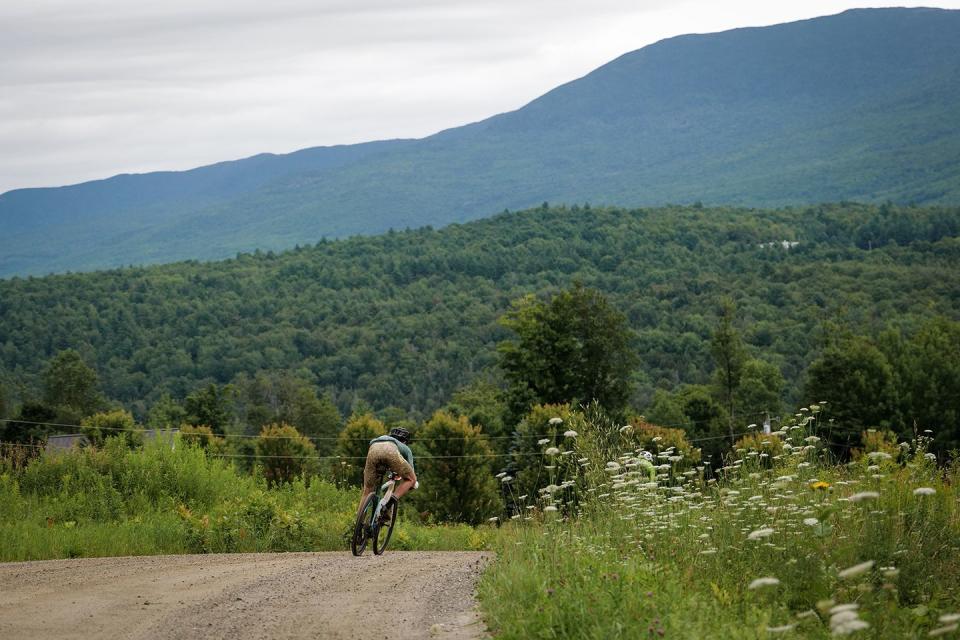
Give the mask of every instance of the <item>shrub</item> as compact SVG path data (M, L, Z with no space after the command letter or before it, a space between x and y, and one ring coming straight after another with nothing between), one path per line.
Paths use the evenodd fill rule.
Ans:
M312 442L303 436L292 426L281 423L264 426L257 441L257 451L258 461L262 466L264 476L270 486L291 482L295 478L308 475L317 469L316 449Z
M416 451L424 456L415 461L422 487L415 494L415 502L424 511L429 511L431 519L476 524L500 512L497 482L492 472L493 451L486 436L481 433L480 427L471 425L465 416L456 418L445 412L439 411L417 431Z

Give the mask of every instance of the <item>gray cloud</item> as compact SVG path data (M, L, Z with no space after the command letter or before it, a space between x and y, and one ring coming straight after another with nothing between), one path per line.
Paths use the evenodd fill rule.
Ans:
M19 187L64 184L126 172L185 168L265 151L284 152L310 146L395 137L417 137L521 106L554 86L578 77L623 53L672 35L772 23L838 12L847 6L831 0L771 3L755 0L710 3L703 0L534 0L444 1L216 0L168 0L163 3L139 3L122 0L4 0L0 10L0 192ZM960 0L939 5L960 7Z

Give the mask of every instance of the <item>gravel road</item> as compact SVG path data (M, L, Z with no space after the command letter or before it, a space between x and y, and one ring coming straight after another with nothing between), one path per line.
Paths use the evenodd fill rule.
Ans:
M462 552L389 552L379 558L368 553L357 559L345 553L236 554L79 559L0 564L0 638L13 640L23 638L129 638L167 640L194 638L255 639L307 638L316 639L418 639L459 640L485 637L484 629L474 609L473 591L477 578L491 554Z

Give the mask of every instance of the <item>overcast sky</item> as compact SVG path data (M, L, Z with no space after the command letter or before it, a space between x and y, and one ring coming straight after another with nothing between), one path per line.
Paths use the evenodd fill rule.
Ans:
M19 187L61 185L123 173L188 168L266 151L280 153L307 147L399 137L418 137L517 108L559 84L575 79L620 55L669 36L771 24L835 13L857 5L827 0L687 0L266 0L0 0L0 192ZM937 1L934 6L960 9L959 1Z

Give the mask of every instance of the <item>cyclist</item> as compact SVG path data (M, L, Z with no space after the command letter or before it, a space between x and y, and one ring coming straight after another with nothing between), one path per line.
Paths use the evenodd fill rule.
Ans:
M368 496L375 491L384 473L389 470L401 477L402 481L395 486L392 500L396 501L412 488L417 488L418 484L414 468L414 462L412 452L408 445L411 435L405 428L392 428L388 435L381 436L370 441L363 476L363 487L359 510Z

